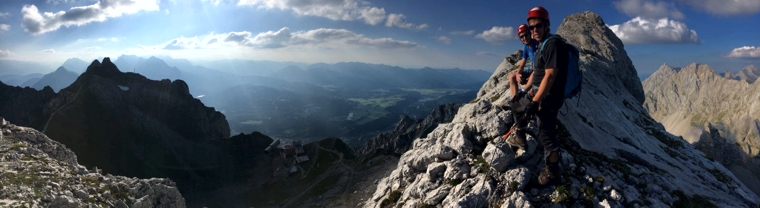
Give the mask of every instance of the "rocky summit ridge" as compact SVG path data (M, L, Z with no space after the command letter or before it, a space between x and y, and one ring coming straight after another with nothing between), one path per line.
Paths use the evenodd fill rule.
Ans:
M185 201L172 180L162 178L140 179L104 174L99 169L95 168L89 170L77 162L77 156L63 144L52 140L40 132L32 128L17 126L0 117L0 206L5 207L176 207L185 207Z
M688 206L757 207L760 199L719 162L708 159L685 141L666 132L662 125L653 120L641 105L645 99L641 84L620 40L607 28L600 16L590 11L567 16L556 32L581 51L581 62L585 71L582 91L579 97L567 100L559 116L559 138L562 144L562 182L556 186L538 187L535 178L541 165L542 148L537 148L539 142L528 135L528 150L514 151L496 140L509 129L505 121L512 111L502 109L510 97L504 95L508 86L506 76L518 59L516 54L506 57L480 91L475 102L463 105L450 123L442 123L424 138L414 140L412 148L402 155L395 170L379 181L373 196L364 203L366 207L539 207L551 204L562 206L645 207L683 207Z
M216 174L215 170L226 155L214 142L219 139L230 137L230 130L224 115L212 108L206 106L190 94L187 84L181 80L150 80L139 74L122 72L106 57L102 62L94 59L83 74L78 77L74 83L57 93L48 87L39 91L28 88L14 87L0 84L0 115L12 123L37 129L46 135L65 145L80 156L79 163L88 167L98 167L106 173L142 178L157 177L165 177L172 178L182 191L200 189L220 183L210 180L195 180L203 183L192 183L193 180Z

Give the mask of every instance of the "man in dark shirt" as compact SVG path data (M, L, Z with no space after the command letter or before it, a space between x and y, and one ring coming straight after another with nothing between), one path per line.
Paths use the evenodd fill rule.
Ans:
M564 102L564 91L567 76L568 56L568 50L563 40L559 38L555 38L545 41L551 36L549 26L550 23L548 11L542 7L538 6L530 9L527 19L534 39L540 43L534 67L531 87L533 91L530 102L526 108L526 116L536 115L539 132L538 138L544 147L544 154L545 164L538 177L539 184L543 185L558 182L560 178L560 170L559 163L560 159L559 148L560 145L557 138L557 117L559 110Z

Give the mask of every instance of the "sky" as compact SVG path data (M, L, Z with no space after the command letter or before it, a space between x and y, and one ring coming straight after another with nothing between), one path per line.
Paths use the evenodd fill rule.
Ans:
M504 57L523 47L515 32L518 25L525 23L528 10L535 6L543 6L550 12L551 30L555 32L563 18L571 14L586 11L597 12L611 30L624 42L626 51L640 74L650 74L665 63L679 68L693 62L710 65L716 72L737 71L749 64L760 65L760 0L581 0L575 1L545 0L541 1L381 0L1 0L0 5L0 59L42 62L50 65L61 64L67 59L75 57L87 61L102 57L117 57L122 54L145 56L168 56L196 61L235 59L290 61L309 63L361 62L386 64L412 68L426 67L494 70Z

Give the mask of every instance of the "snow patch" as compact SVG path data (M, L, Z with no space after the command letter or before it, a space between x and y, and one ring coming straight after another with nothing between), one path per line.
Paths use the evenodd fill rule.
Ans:
M118 85L119 88L124 91L128 91L129 89L129 87L127 86Z

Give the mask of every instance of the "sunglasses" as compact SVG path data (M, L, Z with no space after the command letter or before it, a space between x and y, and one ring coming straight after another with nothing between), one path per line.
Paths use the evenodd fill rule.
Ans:
M542 22L540 23L538 23L534 25L528 27L528 30L531 31L536 28L542 28L544 27L544 23Z

